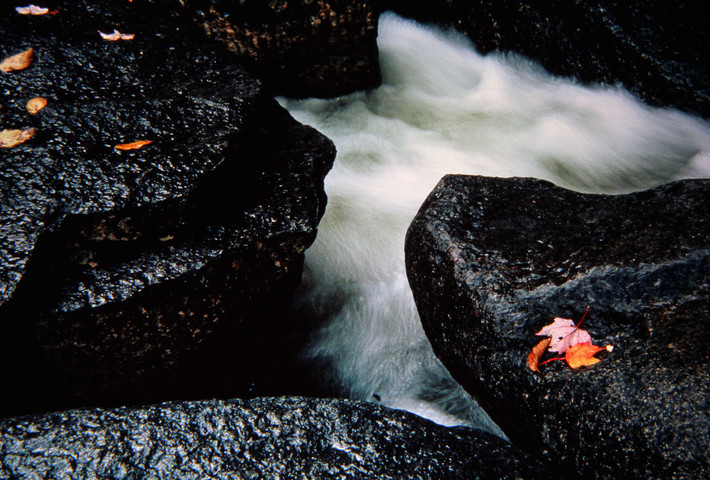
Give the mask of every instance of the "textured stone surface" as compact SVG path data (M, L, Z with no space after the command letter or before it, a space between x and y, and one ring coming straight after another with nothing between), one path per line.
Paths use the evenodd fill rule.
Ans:
M242 392L251 388L252 376L247 370L265 368L254 354L261 342L246 339L242 328L262 328L261 337L280 330L274 323L300 278L304 250L312 241L326 202L322 182L335 154L332 141L299 124L262 92L261 83L233 64L234 58L217 45L205 43L203 33L188 19L183 20L162 2L71 2L49 17L23 17L9 9L0 16L4 55L33 46L37 55L30 69L3 75L2 127L34 127L38 134L26 144L0 152L0 285L0 364L6 396L0 415L92 404L116 404ZM25 101L39 94L49 100L46 108L33 117L24 110ZM96 30L110 32L115 26L136 39L117 43L102 40ZM146 138L155 142L135 152L118 152L113 145ZM265 338L262 344L277 346L278 340Z
M546 69L556 74L574 77L587 82L603 82L609 84L620 84L653 105L674 106L706 117L710 117L710 61L708 50L697 47L710 41L707 14L685 2L676 3L635 1L619 2L605 0L589 2L566 0L536 0L524 2L507 0L487 1L434 0L427 2L412 2L405 0L380 0L381 6L426 22L434 22L454 27L471 38L479 50L485 53L495 50L516 52L540 62Z
M229 138L239 132L260 93L260 84L203 44L178 52L177 22L152 25L129 8L92 7L90 2L77 3L48 18L21 16L11 10L2 14L3 56L34 47L35 62L26 70L3 75L2 124L8 128L34 127L38 133L31 142L2 152L2 232L0 248L3 263L0 301L7 301L22 275L29 255L40 233L69 215L101 212L128 207L136 207L182 196L194 188L196 179L222 162ZM98 30L111 31L110 25L120 24L138 37L127 43L106 42L99 37ZM151 139L157 143L135 153L121 153L112 146L140 139ZM36 95L48 99L48 106L35 116L28 115L24 104Z
M23 478L278 478L447 479L552 478L540 463L496 437L483 432L463 428L447 429L414 416L369 404L339 400L312 400L297 398L266 398L249 401L213 401L165 404L133 410L125 409L76 411L15 419L0 420L0 477Z
M428 198L408 230L406 246L407 269L420 315L435 351L459 382L479 399L515 444L558 463L586 478L700 478L710 469L710 315L710 219L706 213L710 198L710 180L680 181L639 193L615 196L574 193L537 180L446 176ZM534 334L556 316L578 320L588 304L592 307L584 324L597 345L614 345L613 353L600 353L601 363L575 371L560 361L541 366L541 373L532 372L525 363L529 351L541 338Z
M209 36L222 43L263 80L268 88L275 93L295 97L313 96L318 97L332 97L378 86L381 81L376 42L377 30L377 15L368 1L336 0L307 0L296 2L284 0L188 0L184 3L196 11L198 19Z

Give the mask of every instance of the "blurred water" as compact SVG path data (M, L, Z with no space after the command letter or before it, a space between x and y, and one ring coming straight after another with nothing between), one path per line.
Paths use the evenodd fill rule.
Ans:
M455 383L433 353L420 324L405 274L403 245L406 229L422 202L443 175L453 173L495 176L529 176L547 179L565 187L588 192L624 192L651 187L674 179L710 176L710 123L676 111L649 108L617 88L588 88L551 76L525 59L508 55L479 55L465 38L453 33L429 29L387 13L381 17L378 42L384 81L380 88L335 99L279 100L296 119L321 131L335 142L338 152L335 165L325 181L329 202L315 243L307 252L302 306L328 320L304 355L324 369L323 376L336 384L343 395L406 409L446 425L467 424L501 433L474 401Z

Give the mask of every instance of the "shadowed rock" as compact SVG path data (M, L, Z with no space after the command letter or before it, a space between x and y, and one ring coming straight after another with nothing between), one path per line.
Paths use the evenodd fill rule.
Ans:
M435 351L459 382L480 400L513 443L563 465L585 478L698 478L710 467L710 347L706 339L710 329L710 221L705 210L710 201L710 182L706 180L680 181L635 194L613 196L574 193L537 180L446 176L430 195L408 230L406 245L407 270L419 313ZM541 338L534 334L556 317L579 320L587 305L592 306L584 325L597 345L614 345L613 353L599 353L600 364L574 371L560 360L540 367L541 373L530 371L526 361L529 351Z
M86 2L67 3L54 15L34 18L3 12L0 23L3 34L3 55L34 47L35 61L28 69L3 75L2 127L34 127L38 133L30 142L0 152L0 324L0 360L5 396L1 415L85 405L107 405L249 392L267 367L266 362L283 363L265 353L266 361L254 355L262 346L282 355L277 333L285 330L275 324L300 278L304 251L311 243L326 201L322 183L334 157L333 143L309 127L300 125L262 91L261 83L233 64L231 54L206 41L191 20L182 20L162 2ZM36 95L46 97L49 105L32 117L25 111L25 102ZM110 32L115 27L136 37L130 41L106 42L96 31ZM118 152L113 145L144 139L154 143L134 152Z
M0 476L23 477L64 476L126 478L352 478L489 479L512 478L526 479L553 478L540 463L496 437L483 432L463 428L447 429L410 414L387 409L371 404L341 400L321 400L294 398L265 398L248 401L216 401L173 403L132 410L126 409L75 411L0 421Z
M335 0L307 0L298 2L283 0L265 2L261 0L186 0L186 4L195 10L198 20L208 35L222 43L263 80L269 89L277 94L295 97L332 97L379 86L381 77L376 44L377 28L377 16L369 1Z

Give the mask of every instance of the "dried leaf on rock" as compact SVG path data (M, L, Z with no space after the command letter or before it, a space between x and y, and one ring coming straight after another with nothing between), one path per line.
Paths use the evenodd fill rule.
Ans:
M122 151L133 150L139 149L146 145L147 145L153 142L152 140L142 140L124 144L119 144L114 147L115 148Z
M25 129L26 130L18 129L8 129L0 131L0 148L10 148L21 144L32 138L35 133L35 128Z
M589 366L600 362L601 360L592 356L600 351L605 350L605 348L594 345L590 342L585 343L580 343L573 346L566 352L565 359L571 368L575 369L584 366Z
M136 36L133 34L121 34L118 30L114 29L113 33L109 34L104 33L100 31L99 32L102 38L109 41L126 40L131 40Z
M551 337L550 351L562 354L569 350L569 348L576 344L590 342L592 341L590 334L585 330L578 328L571 319L558 318L553 319L553 323L542 328L536 335L547 336Z
M25 15L44 15L49 13L49 9L31 4L25 7L15 7L16 11L20 14Z
M33 48L30 49L15 55L5 58L0 64L0 70L7 73L10 72L24 69L28 67L32 62L34 54Z
M552 338L545 338L533 347L531 351L528 356L528 365L531 370L535 371L539 371L538 368L539 362L541 357L545 352L549 346Z
M37 97L28 101L26 107L27 111L31 114L35 114L45 107L47 104L47 100L41 97Z

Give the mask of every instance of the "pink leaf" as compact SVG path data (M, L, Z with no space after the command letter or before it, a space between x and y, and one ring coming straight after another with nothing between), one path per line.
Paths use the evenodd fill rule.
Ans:
M26 7L15 7L16 11L20 14L27 15L43 15L49 13L49 9L40 7L31 4Z
M577 327L571 319L557 318L554 319L552 324L546 326L539 331L536 335L552 337L549 351L563 354L574 345L581 343L586 343L592 341L590 334L586 331Z
M99 33L103 39L110 41L125 40L131 40L136 36L133 34L121 34L118 30L114 29L113 33L109 34L99 31Z

